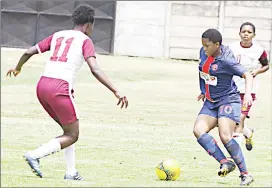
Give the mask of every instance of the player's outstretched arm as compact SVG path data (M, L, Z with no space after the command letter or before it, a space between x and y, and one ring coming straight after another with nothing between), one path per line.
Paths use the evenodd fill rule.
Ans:
M231 59L227 59L225 62L228 67L231 74L234 75L239 76L245 79L245 93L243 102L243 106L246 107L252 104L252 99L251 92L253 84L253 75L252 77L251 73L247 72L246 71L244 67L234 59L232 57Z
M38 48L37 50L36 46L33 46L27 50L21 57L16 67L11 69L7 72L7 76L11 76L12 73L15 77L20 73L22 67L33 55L38 53Z
M117 105L121 104L121 107L122 109L124 105L126 109L128 105L128 101L126 96L120 94L118 91L110 81L108 78L100 68L98 65L96 60L95 57L90 57L86 60L89 66L92 73L96 78L98 80L110 90L112 91L119 100L117 104Z
M260 68L256 70L254 70L250 72L253 77L258 76L256 75L261 74L269 70L269 63L267 58L265 55L265 58L260 60L260 64L262 65L261 68Z
M205 100L205 93L204 95L205 87L205 82L201 77L199 72L199 82L201 94L197 97L198 102L200 99L204 102Z
M248 106L252 104L252 100L251 91L253 83L253 77L249 72L245 72L242 76L245 80L245 93L244 97L243 106L247 107Z

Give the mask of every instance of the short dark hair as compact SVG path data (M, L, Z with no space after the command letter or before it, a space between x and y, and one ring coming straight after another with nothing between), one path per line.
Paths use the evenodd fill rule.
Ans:
M74 23L74 25L82 25L88 23L94 23L94 17L95 13L94 8L87 4L82 4L78 6L74 9L72 16L72 19Z
M220 32L218 30L214 29L210 29L206 30L202 35L202 38L206 38L210 40L208 41L212 41L214 43L219 42L220 46L222 43L222 36Z
M244 26L248 26L247 25L252 27L254 34L256 29L255 26L255 25L250 22L247 22L243 23L240 27L240 33L242 29Z

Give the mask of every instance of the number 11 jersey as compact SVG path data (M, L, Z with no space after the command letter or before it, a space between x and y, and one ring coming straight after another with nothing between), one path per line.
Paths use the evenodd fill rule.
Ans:
M64 30L55 33L46 38L39 42L36 46L40 54L47 51L50 51L49 59L46 63L44 71L43 76L47 77L60 79L64 80L68 82L70 88L74 88L73 87L75 80L75 76L78 71L82 66L84 62L90 57L95 57L95 49L92 40L86 35L80 31L74 30Z

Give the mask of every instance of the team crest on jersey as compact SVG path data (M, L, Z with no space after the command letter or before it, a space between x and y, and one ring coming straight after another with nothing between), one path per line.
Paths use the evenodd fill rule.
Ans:
M212 70L215 71L218 69L218 65L217 64L213 64L212 66Z

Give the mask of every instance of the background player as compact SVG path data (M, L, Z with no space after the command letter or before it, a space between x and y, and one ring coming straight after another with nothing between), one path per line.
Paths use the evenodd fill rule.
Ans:
M240 27L240 31L239 33L241 40L233 43L229 46L233 52L238 62L243 65L246 70L251 73L254 78L253 86L252 90L252 94L253 102L256 98L256 92L258 85L258 81L256 76L265 72L269 69L269 65L266 52L263 47L252 41L255 36L255 26L249 22L244 22ZM252 150L252 143L253 129L248 128L245 124L245 119L249 117L249 113L251 105L248 106L242 108L241 118L239 126L236 127L234 137L236 141L240 144L242 143L244 136L246 139L246 146L247 150ZM240 92L241 100L243 100L245 93L245 80L237 76L234 76L234 80Z
M121 104L121 109L123 106L128 107L128 102L126 97L120 94L99 67L96 61L94 46L92 40L88 37L91 35L94 23L94 9L88 5L79 5L73 12L72 17L74 24L74 30L65 30L57 32L46 38L37 44L37 45L30 48L23 54L15 68L8 71L7 76L15 75L16 76L21 72L21 68L27 60L35 54L50 51L50 58L46 63L44 72L37 85L37 96L42 106L48 113L63 129L63 135L59 136L44 144L35 150L27 152L24 156L33 171L37 176L42 177L42 173L39 164L39 159L59 151L65 148L65 158L67 167L67 171L64 177L65 179L82 180L75 167L75 148L74 143L78 140L79 132L79 118L74 103L72 95L76 72L80 69L83 64L84 60L88 63L92 73L98 80L114 93L114 94L119 100L117 105Z
M241 185L247 185L253 182L253 178L248 172L242 151L239 145L232 137L236 124L240 122L241 104L241 100L236 86L233 81L233 74L242 77L246 80L246 92L244 98L244 106L250 105L252 101L251 94L251 90L253 77L236 61L233 54L229 48L222 45L222 37L219 31L215 29L207 29L202 35L202 44L203 46L200 51L200 57L201 61L199 66L200 84L201 93L198 97L198 100L202 99L204 102L203 106L196 120L193 132L199 144L221 164L218 175L223 177L235 169L235 165L232 161L228 160L221 150L212 136L207 133L218 125L220 138L228 152L234 160L240 171Z

